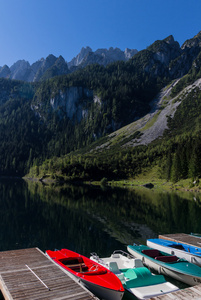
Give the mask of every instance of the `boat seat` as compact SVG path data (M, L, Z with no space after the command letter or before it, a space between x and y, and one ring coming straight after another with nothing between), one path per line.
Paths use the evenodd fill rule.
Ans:
M76 272L84 272L88 271L88 267L84 264L79 265L69 266L68 265L69 268Z
M142 253L150 257L154 258L161 255L160 251L156 249L145 249L141 251Z
M175 262L179 259L178 258L177 256L157 256L159 257L155 257L155 259L163 262L168 262L166 263L171 262Z
M143 263L142 263L141 259L134 259L134 266L135 268L144 267Z
M111 271L116 274L121 273L116 262L109 262L109 267L110 271Z
M182 250L186 251L184 247L183 246L183 245L178 244L180 245L174 244L169 246L172 248L176 248L174 249Z
M60 260L61 263L75 271L79 272L80 271L87 271L88 269L88 268L85 264L82 257L69 257L61 259Z
M83 258L81 257L66 257L59 260L64 264L67 265L75 264L84 263Z
M117 275L117 276L120 280L122 283L123 284L125 284L126 280L124 274L122 273L118 274Z
M117 253L113 253L112 256L112 258L120 258L120 255Z

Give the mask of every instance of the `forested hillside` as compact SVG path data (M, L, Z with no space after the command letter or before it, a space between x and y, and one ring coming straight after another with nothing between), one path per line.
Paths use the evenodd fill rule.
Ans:
M160 170L160 175L175 182L180 178L199 176L201 170L193 164L192 153L196 162L200 159L199 147L200 143L199 133L200 123L200 86L185 94L178 94L186 87L201 77L200 71L201 33L180 46L171 36L161 41L157 41L145 50L138 52L133 58L126 62L121 61L110 64L105 67L97 64L88 66L71 74L59 76L37 83L27 83L5 79L0 79L0 133L1 145L0 150L1 174L17 174L21 176L27 174L31 167L30 176L44 176L48 174L70 178L95 179L108 178L113 179L133 177L144 169L157 164ZM135 121L140 120L150 111L152 101L163 88L180 76L178 83L172 88L171 97L180 102L173 118L168 118L168 128L158 143L156 139L152 144L132 147L125 146L129 140L137 139L145 133L141 130L135 130L129 135L104 148L100 145L109 143L110 139L109 134ZM178 156L182 148L182 156L182 163L180 162ZM184 162L184 155L186 160L185 169L181 166Z

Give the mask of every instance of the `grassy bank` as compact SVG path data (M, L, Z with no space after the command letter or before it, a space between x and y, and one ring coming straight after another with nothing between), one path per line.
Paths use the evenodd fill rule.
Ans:
M168 181L164 179L160 179L158 166L148 169L139 175L134 178L117 180L107 180L107 177L103 177L100 181L94 180L86 181L81 178L75 177L67 177L56 174L46 174L41 177L25 177L27 179L44 182L47 184L59 183L58 184L66 182L71 183L78 183L101 186L123 187L124 188L150 188L155 190L164 191L176 191L178 190L186 192L201 192L201 181L192 182L192 179L183 179L175 183Z

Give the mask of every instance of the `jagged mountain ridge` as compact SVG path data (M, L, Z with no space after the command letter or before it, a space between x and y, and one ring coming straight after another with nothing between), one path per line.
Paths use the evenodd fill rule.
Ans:
M8 78L16 80L21 80L29 82L36 82L44 78L42 77L44 76L46 80L46 78L69 73L68 67L67 64L62 56L59 56L58 58L53 55L49 55L46 59L42 58L43 59L39 60L31 65L30 65L28 61L22 60L20 60L13 64L10 68L6 65L1 68L0 71L0 77L3 78ZM45 76L48 72L51 73L51 76Z
M0 79L0 129L2 133L0 140L0 158L2 162L2 173L6 171L15 172L16 168L23 173L33 162L43 158L54 156L60 156L85 146L89 146L93 142L133 122L144 118L150 112L151 102L160 90L177 78L181 77L175 86L182 85L181 90L190 83L185 80L190 79L193 83L201 77L201 49L200 45L201 32L197 36L186 42L181 48L171 35L163 40L154 42L150 47L139 52L126 62L120 61L104 66L94 64L67 75L56 77L49 81L43 81L37 84L28 83L11 80ZM135 134L138 130L133 127L130 136L121 142L129 147L137 145ZM56 62L53 56L49 62ZM129 144L129 139L134 142Z
M81 49L80 53L69 62L67 63L62 56L56 57L54 55L50 54L46 59L42 58L30 65L28 61L23 60L19 60L10 67L10 68L6 65L0 68L0 78L8 78L17 80L21 80L29 82L35 82L46 79L54 77L54 76L67 74L74 71L78 68L82 68L86 66L91 64L96 63L106 66L108 64L118 60L126 61L136 54L138 50L132 50L127 48L123 53L119 48L99 49L94 52L92 50L89 46Z
M134 56L138 51L135 49L130 49L126 48L125 51L120 50L119 48L115 48L111 47L108 49L97 49L94 53L90 47L86 47L86 48L83 47L78 55L71 60L68 64L68 68L82 67L82 68L88 65L93 63L97 63L105 66L111 63L119 60L120 61L126 61Z
M163 40L154 42L150 47L135 54L127 64L119 65L112 65L101 71L106 73L109 78L110 74L110 68L118 68L118 72L123 73L126 71L123 69L129 67L129 73L135 73L134 79L130 82L129 76L124 77L117 74L114 87L110 86L111 92L110 98L114 98L118 86L122 87L124 81L127 85L126 92L130 95L123 97L130 98L127 109L125 104L119 105L118 118L114 119L110 113L110 122L107 127L108 132L116 130L125 125L141 117L144 113L149 111L150 101L153 100L154 94L154 84L162 87L167 83L188 73L192 66L195 62L201 50L200 44L201 38L201 31L197 36L186 42L180 47L178 42L174 40L172 35ZM59 84L57 86L57 90L53 92L47 97L56 103L56 107L63 107L59 114L66 110L65 106L69 107L68 102L73 103L77 102L78 98L73 98L68 86L67 84L65 90L61 92ZM90 95L92 95L94 99L93 103L98 102L103 106L106 99L97 94L96 90L98 87L95 83L95 86L91 88ZM136 95L136 90L135 85L140 85L144 80L147 84L143 84L144 89L140 88ZM85 118L89 114L83 112L83 118L78 117L75 112L74 118L81 120ZM83 66L84 60L79 56L76 63ZM37 104L37 113L43 114L40 110L41 106ZM90 82L96 77L95 73L92 79L89 74L88 82ZM84 51L85 58L91 53L89 48L88 50L88 55ZM102 136L102 134L95 132L92 133L96 136ZM141 102L143 97L146 97L143 101L143 109L139 102ZM52 105L50 105L50 110L54 110ZM81 71L79 78L83 76ZM83 85L89 85L86 81ZM149 89L149 95L145 95ZM75 95L80 94L77 92L72 94ZM91 96L87 99L91 102ZM125 120L121 117L125 114ZM115 101L125 101L121 99ZM65 95L71 95L70 98ZM110 101L111 108L113 104ZM146 79L148 75L149 80ZM78 90L79 86L75 88ZM105 111L102 112L104 115Z

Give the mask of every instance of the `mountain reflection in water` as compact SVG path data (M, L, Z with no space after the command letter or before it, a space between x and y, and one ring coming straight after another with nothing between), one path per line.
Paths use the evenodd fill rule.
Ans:
M21 180L9 180L1 179L0 184L0 224L1 228L0 235L0 251L23 248L37 247L44 251L47 249L63 248L67 248L83 254L89 256L91 252L96 252L101 256L110 255L115 249L121 249L125 251L128 244L137 243L145 243L147 238L157 237L158 233L195 232L199 232L201 227L201 208L199 195L195 195L189 194L179 195L175 193L159 193L152 190L145 189L132 190L112 188L103 189L96 187L71 185L55 186L45 186L40 183L28 182Z

